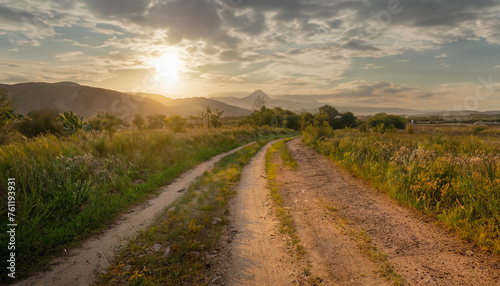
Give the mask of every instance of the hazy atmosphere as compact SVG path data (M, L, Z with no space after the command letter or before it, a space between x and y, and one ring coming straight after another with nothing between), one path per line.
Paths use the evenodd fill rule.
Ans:
M69 81L126 92L141 92L158 93L171 97L216 96L244 96L259 88L274 98L303 100L302 95L333 105L410 108L424 110L450 110L454 109L485 110L500 109L500 1L426 0L420 1L400 0L349 1L189 0L156 1L138 0L24 1L2 1L0 5L0 82L6 84L34 81L49 82Z
M365 286L440 285L500 286L500 0L11 0L0 0L0 218L0 284L41 286L136 285L206 285L214 286L271 285L361 285Z

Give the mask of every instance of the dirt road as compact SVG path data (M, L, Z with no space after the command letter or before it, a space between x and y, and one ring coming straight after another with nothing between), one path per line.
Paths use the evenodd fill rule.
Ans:
M19 282L15 285L38 285L42 286L49 285L70 285L74 286L83 285L88 285L93 281L95 274L105 269L109 266L109 260L113 258L116 252L120 249L127 243L129 239L135 236L136 232L149 226L160 213L175 200L185 194L181 191L186 189L195 179L206 171L210 169L223 157L233 153L253 143L249 144L218 155L205 162L198 165L193 169L185 173L169 185L163 187L159 196L134 208L128 213L119 218L116 223L100 235L92 238L84 242L82 246L68 251L68 253L56 259L51 263L52 269L49 271L41 273Z
M232 221L229 231L235 233L228 259L226 277L229 285L296 285L290 274L299 270L304 264L309 265L311 274L320 277L320 285L390 285L400 281L407 285L500 285L500 257L484 251L456 237L435 221L413 210L403 207L383 193L374 189L366 183L349 175L327 159L303 144L298 138L289 142L287 146L299 165L298 172L282 166L277 175L282 184L281 191L285 206L292 212L298 234L306 250L301 262L294 262L284 249L282 239L273 232L274 214L270 208L269 193L265 186L263 154L259 155L245 171L237 198L229 215Z
M289 285L293 279L291 275L292 263L291 258L286 254L284 241L276 234L277 220L274 215L268 189L265 168L265 154L271 143L269 143L258 153L247 167L243 170L236 197L229 208L230 220L230 229L226 232L223 248L230 254L224 264L225 273L224 281L219 281L219 285Z

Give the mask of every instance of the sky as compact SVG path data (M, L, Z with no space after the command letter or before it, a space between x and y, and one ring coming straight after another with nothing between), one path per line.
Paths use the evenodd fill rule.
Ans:
M45 0L0 0L0 83L73 81L81 84L123 91L158 93L173 97L186 97L216 95L241 95L260 88L271 96L291 99L310 98L334 105L408 108L424 110L500 110L500 0L280 0Z

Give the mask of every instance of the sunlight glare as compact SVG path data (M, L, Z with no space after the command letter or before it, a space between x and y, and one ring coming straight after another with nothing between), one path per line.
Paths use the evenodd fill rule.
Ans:
M177 81L181 63L177 55L173 53L166 53L159 58L154 61L154 66L159 76L168 83L172 83Z

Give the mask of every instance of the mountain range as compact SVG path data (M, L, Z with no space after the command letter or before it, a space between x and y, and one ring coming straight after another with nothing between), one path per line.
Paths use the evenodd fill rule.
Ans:
M130 121L136 113L146 116L154 114L163 114L168 116L176 114L183 116L198 115L208 106L224 111L223 117L235 117L249 115L252 111L264 106L270 108L279 107L299 113L306 112L316 113L320 107L328 103L314 100L305 95L295 95L292 100L287 100L285 96L273 99L260 89L246 96L241 92L230 93L214 94L208 97L170 98L159 94L141 93L126 93L112 90L81 85L73 82L46 83L40 82L29 82L10 85L0 83L0 89L4 89L10 97L14 98L14 108L16 112L24 115L33 109L48 108L55 109L59 111L72 111L86 119L95 116L99 110L114 113L122 118ZM444 116L445 117L483 114L488 115L498 115L500 111L440 111L428 112L420 110L397 108L364 107L346 106L337 106L328 102L341 112L350 111L358 116L371 115L381 112L400 115Z
M14 108L16 112L25 115L33 109L49 108L61 111L72 111L86 119L95 116L99 110L113 113L122 118L130 121L136 113L146 116L154 114L163 114L168 116L176 114L184 116L198 115L208 106L224 111L223 116L245 116L250 114L251 110L229 105L225 103L206 98L198 97L178 99L172 99L158 94L136 93L125 93L112 90L80 85L72 82L48 83L34 82L9 85L0 83L0 89L4 89L10 97L14 99Z

